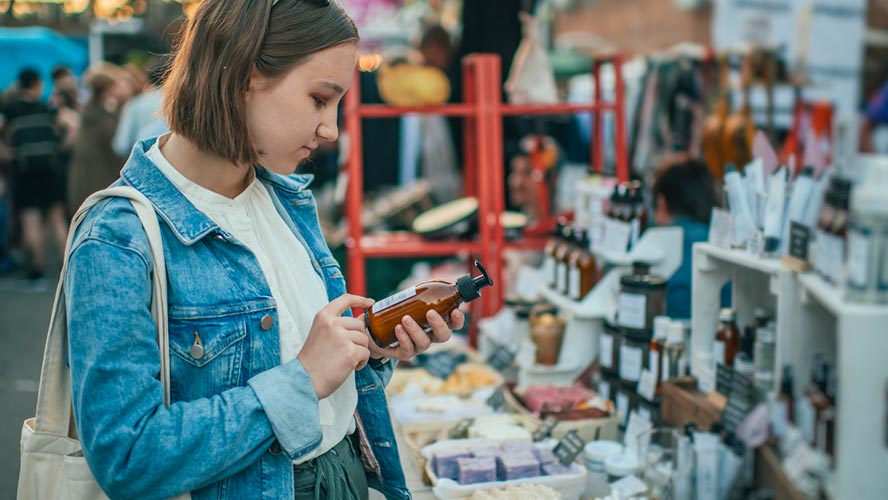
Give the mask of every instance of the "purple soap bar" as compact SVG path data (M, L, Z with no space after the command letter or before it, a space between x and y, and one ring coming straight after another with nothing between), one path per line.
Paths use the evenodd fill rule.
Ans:
M544 475L552 475L571 474L572 470L568 467L558 462L553 463L549 463L542 466L542 470Z
M510 480L540 476L540 464L537 458L531 453L512 453L505 454L498 459L497 464L497 475L500 480Z
M461 458L471 458L468 450L462 447L448 448L434 452L432 460L432 466L435 473L439 478L449 478L455 480L459 478L458 471L457 460Z
M554 454L552 450L547 449L535 448L534 452L541 465L556 463L557 459Z
M496 481L496 462L493 457L468 458L461 458L457 459L458 475L458 482L461 484L470 484Z
M486 445L477 445L469 447L469 451L473 457L491 457L496 458L500 456L503 452L498 448L494 446Z

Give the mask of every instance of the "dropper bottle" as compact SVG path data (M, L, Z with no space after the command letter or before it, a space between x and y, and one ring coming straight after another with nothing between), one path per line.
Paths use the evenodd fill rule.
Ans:
M365 321L368 332L376 344L383 348L391 347L399 343L395 333L395 328L405 315L410 315L426 332L431 331L425 314L431 310L435 310L446 320L452 312L464 302L469 302L480 297L480 290L494 283L481 263L476 260L474 265L480 270L481 275L473 277L470 273L461 277L454 283L441 280L431 280L420 283L377 302L366 312Z

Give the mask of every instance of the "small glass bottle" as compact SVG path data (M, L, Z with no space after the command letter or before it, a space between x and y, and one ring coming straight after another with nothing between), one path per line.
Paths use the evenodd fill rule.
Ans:
M562 219L556 222L556 227L546 245L544 249L543 276L546 281L546 285L551 288L555 286L557 280L555 255L558 247L564 244L564 233L566 224Z
M409 315L424 329L429 329L426 313L434 308L445 320L462 302L469 302L480 297L480 289L494 284L491 278L478 260L473 263L482 272L480 276L472 277L470 273L461 277L454 283L441 280L434 280L423 282L377 302L366 312L365 321L368 332L376 344L383 348L391 347L398 342L395 332L395 328L405 315Z
M768 326L757 328L754 350L755 383L760 399L764 399L774 388L775 354L776 350L775 337L775 325L771 322Z
M661 361L663 374L661 380L666 381L672 378L684 376L686 363L685 358L685 349L684 326L681 322L675 321L670 324L667 331L667 342L665 348L666 353L665 358L665 365Z
M713 359L715 363L723 364L732 368L739 348L739 331L736 324L736 313L734 309L729 308L725 308L721 310L719 318L720 323L716 332L713 348Z
M575 245L574 240L574 228L566 225L564 233L564 243L557 248L555 253L556 279L556 283L554 289L558 293L566 295L568 291L568 280L569 278L568 265L569 267L568 258Z
M593 288L597 281L597 263L590 249L590 243L587 231L579 231L579 243L569 256L569 276L568 280L569 294L569 298L577 301L580 300Z

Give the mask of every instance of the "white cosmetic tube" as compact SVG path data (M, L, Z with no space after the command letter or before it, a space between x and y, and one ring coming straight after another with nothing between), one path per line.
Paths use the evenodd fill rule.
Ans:
M788 247L791 222L795 222L804 224L804 220L806 209L809 203L816 184L814 177L814 167L805 167L799 174L793 182L787 210L787 218L784 223L782 240L780 244L781 254L786 254Z
M773 253L779 250L781 237L783 233L784 217L786 197L785 194L787 178L787 169L784 167L779 167L770 178L768 201L766 207L764 226L764 233L765 245L764 249L766 253Z
M724 180L730 206L730 210L733 215L733 242L735 246L741 246L745 244L753 227L753 222L747 200L746 192L742 178L734 165L730 164L726 166Z
M764 165L762 159L755 159L746 166L744 170L744 178L748 205L753 223L756 228L761 229L763 222L763 213L760 213L760 197L764 197L765 192L764 171Z

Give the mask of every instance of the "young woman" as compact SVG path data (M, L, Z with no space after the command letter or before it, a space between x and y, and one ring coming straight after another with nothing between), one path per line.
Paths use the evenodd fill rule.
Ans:
M352 81L358 35L353 23L337 4L316 0L203 0L182 37L164 89L164 110L172 133L137 143L118 182L135 187L153 202L161 225L166 261L165 277L168 283L172 405L163 406L159 351L150 309L152 265L146 236L129 201L106 199L91 210L71 245L66 283L74 414L86 458L97 480L111 498L166 498L189 491L194 499L367 498L368 485L391 498L408 498L383 391L393 369L391 358L404 360L449 337L451 328L461 328L463 316L455 312L449 325L436 313L428 314L433 330L428 334L407 318L395 330L401 345L384 351L368 341L362 318L349 317L349 309L370 307L371 299L346 294L343 275L321 236L308 177L290 174L321 143L337 139L336 108Z

